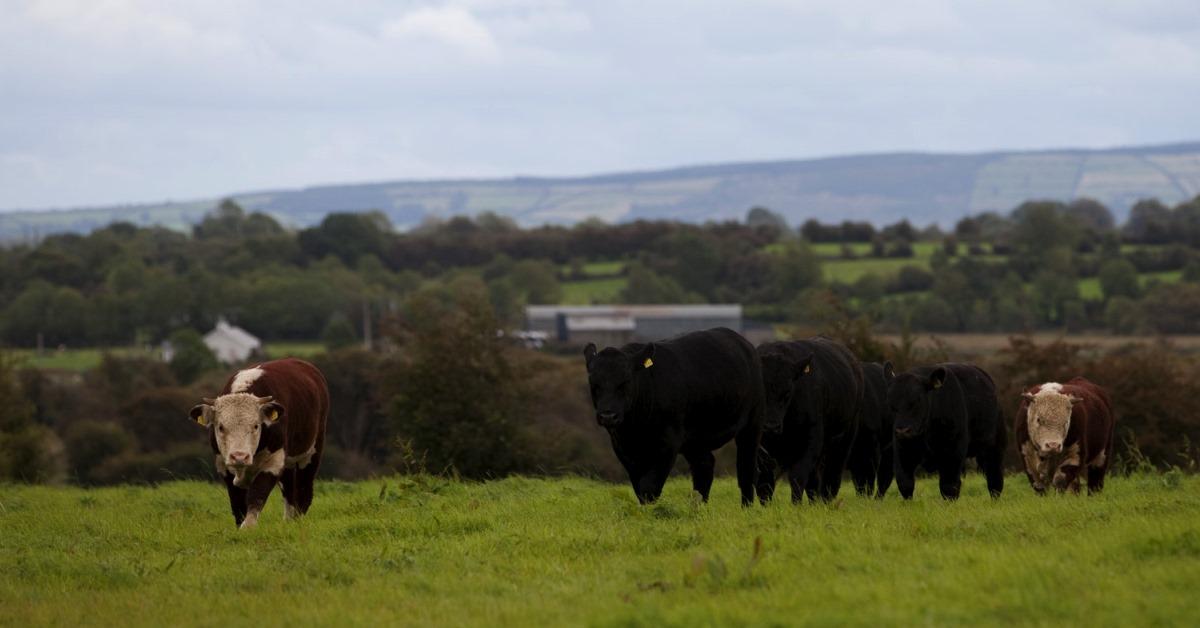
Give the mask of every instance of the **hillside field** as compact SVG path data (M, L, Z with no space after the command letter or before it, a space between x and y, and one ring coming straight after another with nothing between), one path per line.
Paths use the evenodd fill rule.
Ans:
M671 480L659 505L638 507L628 487L579 478L545 479L513 478L476 484L428 477L395 477L355 483L320 481L313 511L300 522L283 522L279 495L273 495L257 530L235 531L222 487L199 482L93 489L0 485L0 625L601 625L1036 625L1181 625L1193 622L1200 608L1200 518L1197 513L1200 478L1175 473L1111 478L1107 492L1097 497L1034 496L1023 477L1011 476L999 502L987 499L980 476L969 475L958 503L943 503L932 480L919 483L916 500L905 504L893 494L881 502L845 494L832 505L740 507L732 478L718 479L710 504L697 504L684 477Z

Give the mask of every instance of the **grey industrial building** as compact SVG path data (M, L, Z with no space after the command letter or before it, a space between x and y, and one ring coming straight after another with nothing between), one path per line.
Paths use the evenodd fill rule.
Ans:
M721 326L743 332L743 313L741 304L718 304L714 305L615 305L593 306L526 306L526 331L540 332L557 341L577 343L593 342L601 346L613 346L634 341L658 340L687 332Z

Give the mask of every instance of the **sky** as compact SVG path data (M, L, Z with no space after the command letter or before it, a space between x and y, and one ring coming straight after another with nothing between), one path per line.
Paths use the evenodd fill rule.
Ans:
M967 152L1006 149L1116 146L1200 140L1200 3L1193 0L1077 0L784 2L779 0L661 1L470 0L441 2L289 0L0 0L0 209L70 207L207 198L235 192L364 181L527 175L575 175L714 163L913 150Z

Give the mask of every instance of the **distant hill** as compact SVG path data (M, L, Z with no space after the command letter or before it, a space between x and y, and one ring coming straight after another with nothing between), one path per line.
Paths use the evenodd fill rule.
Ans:
M179 203L0 213L0 240L27 240L63 231L84 232L117 220L183 229L196 222L224 196L230 196L249 209L267 212L295 228L317 224L329 212L380 209L400 228L411 227L427 215L447 216L491 211L513 217L522 225L569 224L594 216L610 222L640 219L670 219L695 222L743 218L748 208L759 204L782 214L795 225L814 217L825 221L864 220L879 224L907 218L920 225L935 222L948 226L965 214L988 210L1008 211L1026 199L1096 198L1111 208L1121 221L1135 201L1153 196L1171 205L1200 193L1200 142L1098 150L1058 150L964 154L902 153L715 165L570 178L519 178L487 180L401 181L232 194Z

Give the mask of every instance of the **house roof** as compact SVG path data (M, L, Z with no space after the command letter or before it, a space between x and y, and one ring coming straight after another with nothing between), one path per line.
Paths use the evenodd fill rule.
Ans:
M231 325L223 319L219 319L214 329L204 336L204 340L207 344L215 342L225 342L244 347L253 348L260 346L261 342L258 338L238 327Z

